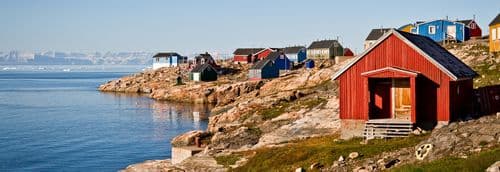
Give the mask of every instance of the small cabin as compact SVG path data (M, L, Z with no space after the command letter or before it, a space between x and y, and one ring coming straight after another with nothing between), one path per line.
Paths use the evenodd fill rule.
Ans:
M217 71L213 66L208 63L203 64L199 65L198 65L193 68L190 72L190 74L189 76L191 80L196 81L215 81L218 79L218 75Z
M212 56L207 52L205 52L205 53L197 55L198 56L195 56L194 60L194 64L197 65L208 64L212 65L212 67L216 68L219 66L216 63L216 62Z
M352 50L348 48L344 48L344 51L343 56L354 56L354 54Z
M347 65L334 74L333 79L339 82L340 117L342 127L347 131L342 133L343 137L354 136L380 136L383 132L394 131L387 128L381 129L376 127L385 126L400 127L399 132L394 132L392 136L408 135L413 126L418 126L425 129L444 124L463 118L472 113L473 79L478 74L459 59L428 37L391 29L372 46L347 64Z
M304 61L307 58L306 53L306 47L302 46L295 46L291 47L287 47L283 49L283 51L288 59L293 63L300 63Z
M469 40L470 36L469 35L469 29L463 23L446 20L443 19L439 20L435 20L416 24L415 28L412 33L428 37L437 42L463 42Z
M413 28L415 27L414 24L410 24L412 23L404 25L399 28L398 29L398 30L406 32L411 33Z
M342 56L343 54L343 48L341 44L336 40L323 40L319 41L316 41L312 42L310 46L307 49L307 58L312 59L333 59L337 56Z
M265 58L255 63L249 70L249 74L248 76L249 80L257 80L264 79L275 78L279 77L280 73L280 71L284 70L288 70L291 69L291 64L290 62L283 53L277 52L272 52Z
M155 70L164 67L173 67L178 66L178 65L183 63L187 63L187 57L186 57L174 52L167 52L165 53L157 53L157 54L153 56L153 69Z
M380 29L372 29L366 38L364 42L364 50L368 49L369 48L380 38L387 32L391 29L389 28L382 28Z
M270 53L274 51L275 51L275 49L269 48L237 48L233 53L234 57L233 58L233 62L236 63L244 63L242 64L251 63L255 63L255 62L264 58Z
M489 27L489 48L490 52L500 52L500 14L499 14L490 22Z
M310 59L306 59L308 60L305 60L304 65L306 69L313 69L315 67L315 63L314 60Z
M472 38L476 38L474 39L481 38L482 36L482 31L481 29L474 19L470 19L468 20L458 20L457 22L463 23L467 28L469 31L469 37Z

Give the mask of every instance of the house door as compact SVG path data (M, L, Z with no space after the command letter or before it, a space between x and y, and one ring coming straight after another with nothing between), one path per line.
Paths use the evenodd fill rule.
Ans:
M392 83L390 79L389 80L383 79L378 79L374 81L370 84L371 88L370 95L370 100L369 119L374 119L391 118L391 91Z
M447 39L452 40L456 40L456 25L451 25L447 26Z
M193 80L196 81L201 81L201 73L195 72L197 73L193 73Z
M411 106L410 83L408 78L404 79L393 79L393 118L397 119L406 120L410 120L411 114Z

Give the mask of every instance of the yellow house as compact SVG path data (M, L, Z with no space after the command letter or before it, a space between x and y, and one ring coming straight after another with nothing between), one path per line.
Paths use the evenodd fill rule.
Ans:
M414 26L413 24L407 24L403 26L402 26L397 30L399 30L410 33L412 33L412 28L413 30Z
M489 25L489 46L490 52L500 52L500 14L498 14L492 21Z

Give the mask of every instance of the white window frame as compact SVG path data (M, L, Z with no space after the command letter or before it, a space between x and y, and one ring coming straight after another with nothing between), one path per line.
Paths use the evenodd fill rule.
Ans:
M432 25L431 24L428 28L429 35L430 34L436 34L436 26Z
M497 38L497 29L495 28L492 29L492 35L491 33L492 37L492 40L496 40Z

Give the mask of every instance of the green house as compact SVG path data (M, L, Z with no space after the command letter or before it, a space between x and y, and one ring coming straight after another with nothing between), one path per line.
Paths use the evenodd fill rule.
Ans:
M218 77L217 74L218 76L217 70L211 65L207 63L199 65L198 65L192 69L189 75L190 80L197 81L216 81Z

